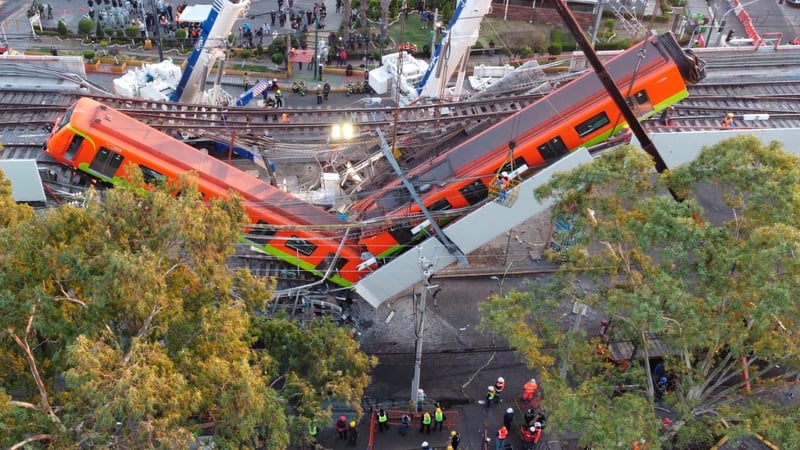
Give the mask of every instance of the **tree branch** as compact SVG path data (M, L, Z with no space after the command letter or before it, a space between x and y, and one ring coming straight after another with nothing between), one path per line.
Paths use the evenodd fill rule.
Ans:
M63 295L63 296L54 297L54 301L66 301L78 304L80 306L83 308L87 308L87 306L84 302L73 297L68 294L64 288L60 281L55 281Z
M8 448L8 450L15 450L20 449L30 443L38 441L47 440L51 439L53 435L47 434L39 434L30 437Z
M17 401L13 400L12 399L11 404L15 406L34 410L38 411L39 409L37 406L31 403L27 402Z
M26 340L24 340L17 335L11 326L5 330L12 338L25 355L27 361L32 375L39 391L44 412L49 416L54 424L58 425L61 431L66 431L65 428L49 403L47 391L42 380L34 357ZM31 315L27 324L26 330L30 330L33 319L33 315Z

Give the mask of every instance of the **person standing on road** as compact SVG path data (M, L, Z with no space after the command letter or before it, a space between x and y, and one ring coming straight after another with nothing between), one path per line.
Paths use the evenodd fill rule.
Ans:
M514 412L513 408L509 407L503 417L503 422L506 428L508 429L512 429L512 425L514 420Z
M244 90L246 91L249 89L250 85L250 81L248 72L244 72L244 73L242 76L242 82Z
M458 450L458 446L460 445L460 439L461 439L460 435L457 431L453 430L450 434L451 435L450 440L450 445L453 449L454 450Z
M495 445L496 450L503 450L504 448L504 443L507 437L508 433L508 429L504 426L502 426L498 431L496 438L496 447Z
M523 400L526 404L532 402L536 392L538 390L538 386L536 380L532 377L523 387Z
M388 423L388 417L385 411L382 408L378 411L377 415L377 419L379 428L379 432L383 432L384 430L389 428Z
M400 420L399 434L403 436L407 434L410 424L411 420L409 416L405 414L403 414Z
M443 424L445 420L445 416L441 407L437 407L434 414L434 431L442 431L443 429Z
M487 387L486 398L486 406L489 407L494 402L496 398L496 394L494 386L489 386Z
M431 424L432 420L431 416L429 412L425 412L422 417L421 420L421 424L420 433L425 432L430 435L431 428Z
M357 444L358 437L359 433L357 428L356 427L356 423L355 421L351 421L349 425L348 434L348 441L349 445L354 446L358 445Z
M317 104L319 105L322 104L323 100L323 90L322 85L318 84L317 86L316 93Z
M502 400L501 395L505 387L505 381L503 377L498 377L494 385L498 401L502 402Z
M283 96L280 90L277 90L275 95L276 103L276 107L283 107Z
M425 393L423 389L418 389L417 394L417 412L421 412L424 404L425 397Z
M338 433L339 439L347 440L347 432L348 426L346 418L343 414L335 423L335 427Z
M331 87L329 82L326 82L323 86L323 93L324 101L327 101L328 99L329 94L331 90Z

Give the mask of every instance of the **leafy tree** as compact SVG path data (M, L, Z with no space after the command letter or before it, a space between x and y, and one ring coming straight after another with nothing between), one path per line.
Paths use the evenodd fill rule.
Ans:
M555 197L554 216L573 223L577 243L559 255L564 262L555 278L532 286L529 291L491 297L482 307L485 326L503 334L533 368L539 370L547 390L554 426L581 433L581 444L607 449L643 438L672 449L708 444L725 432L759 431L787 448L797 447L798 435L783 431L786 421L776 408L754 408L761 396L797 377L800 360L798 306L793 294L800 288L800 213L800 160L782 151L779 143L764 145L754 137L735 137L703 150L695 161L654 179L652 159L634 148L625 146L567 174L559 174L536 192L539 198ZM606 341L559 322L558 306L579 301L603 313L612 324L608 340L633 344L636 353L628 370L610 363L601 350L606 350ZM648 356L655 338L669 347L663 362L670 383L662 400L653 381L654 370ZM665 429L653 413L656 404L673 409L678 417ZM663 188L669 187L686 199L678 203ZM714 206L706 211L697 200L700 195Z
M299 402L285 380L291 380L291 386L305 386L334 377L336 367L343 371L326 384L325 398L341 398L350 402L361 397L372 362L360 352L353 338L327 325L316 325L284 337L284 345L253 350L253 343L266 327L288 330L296 326L284 318L267 319L257 316L268 300L270 287L244 270L231 272L225 267L245 217L239 200L203 202L192 180L147 191L139 179L133 185L104 192L104 202L90 201L85 209L67 206L38 215L9 201L6 183L0 183L0 316L4 319L0 334L0 387L0 448L41 441L56 447L186 448L205 422L214 424L214 442L221 447L249 446L257 430L262 430L269 448L283 449L307 436L289 432L306 423L330 424L330 413L309 395ZM328 341L348 352L334 356L317 347Z
M89 18L84 18L79 21L78 26L78 31L86 37L95 30L95 24L93 20Z
M177 30L176 28L174 35L180 44L182 51L184 48L184 43L188 36L188 31L184 28L178 28Z

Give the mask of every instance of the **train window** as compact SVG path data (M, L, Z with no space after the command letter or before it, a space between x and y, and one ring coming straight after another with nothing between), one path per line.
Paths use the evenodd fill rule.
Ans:
M474 205L484 200L488 197L488 189L482 180L478 179L473 182L460 190L461 193L470 205Z
M442 199L436 202L435 202L429 206L428 205L428 210L431 211L442 211L452 209L452 205L450 203L447 199Z
M583 137L594 132L599 129L609 124L610 120L605 112L602 112L581 123L576 126L575 129L579 136Z
M502 168L501 166L500 172L512 172L516 169L522 166L527 164L526 160L522 156L517 158L512 161L514 162L506 163Z
M647 94L645 90L641 90L632 96L627 98L626 101L629 106L636 116L640 118L653 111L653 107Z
M277 230L273 228L268 227L267 223L259 219L255 227L251 228L247 236L247 239L257 244L262 245L266 245L275 234Z
M124 159L123 156L101 146L90 166L90 170L97 172L110 178L114 176Z
M161 185L167 179L164 175L150 168L143 165L139 165L140 169L143 175L144 181L149 184L154 185Z
M307 256L312 255L318 246L296 236L291 236L293 237L286 242L286 247L297 251Z
M331 262L333 261L336 256L335 253L329 253L323 260L316 268L319 272L326 272L330 266ZM333 269L334 272L337 272L341 269L347 264L348 260L341 257L337 259Z
M398 244L404 244L413 240L413 235L411 232L412 226L406 225L402 225L398 226L390 227L389 232Z
M75 107L74 105L71 107L65 112L60 121L57 128L59 130L70 123L71 117L74 111Z
M64 155L65 158L71 161L73 161L84 140L84 137L80 135L74 135L72 141L66 151Z
M563 141L559 136L557 136L546 143L538 147L540 153L545 162L551 162L560 158L568 153L568 150Z

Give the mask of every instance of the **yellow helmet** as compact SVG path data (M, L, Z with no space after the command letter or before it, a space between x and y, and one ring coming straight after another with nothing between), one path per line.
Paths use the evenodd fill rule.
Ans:
M356 426L356 422L355 421L351 421L350 423L350 427L354 427Z

